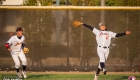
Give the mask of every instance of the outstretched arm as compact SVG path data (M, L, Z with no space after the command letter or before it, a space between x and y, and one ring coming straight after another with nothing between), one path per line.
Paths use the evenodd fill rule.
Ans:
M82 23L83 25L93 31L94 28L91 26L84 23Z
M131 31L127 31L123 33L117 33L115 37L118 37L123 36L129 34L131 34Z
M78 27L82 25L83 25L93 31L94 28L91 26L79 21L74 21L73 24L74 27Z

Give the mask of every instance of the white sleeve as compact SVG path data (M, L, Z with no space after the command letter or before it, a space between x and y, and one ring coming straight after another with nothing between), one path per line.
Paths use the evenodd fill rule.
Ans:
M11 44L13 40L13 37L12 37L6 42L10 44Z
M98 29L94 28L92 32L95 34L96 34L100 31Z
M117 33L111 32L111 37L114 38L115 38L115 37Z

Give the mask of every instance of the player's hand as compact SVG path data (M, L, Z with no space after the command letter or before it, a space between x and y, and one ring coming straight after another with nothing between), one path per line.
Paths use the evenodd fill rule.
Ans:
M81 25L85 24L82 22L81 22L80 21Z
M9 48L8 47L8 51L11 52L13 50Z
M127 31L124 33L128 34L131 34L131 31Z

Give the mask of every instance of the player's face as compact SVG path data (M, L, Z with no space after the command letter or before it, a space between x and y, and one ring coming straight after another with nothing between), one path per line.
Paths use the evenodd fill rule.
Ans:
M102 25L104 26L100 26L100 30L106 30L106 26Z
M24 31L18 31L16 32L18 37L22 36L23 32Z

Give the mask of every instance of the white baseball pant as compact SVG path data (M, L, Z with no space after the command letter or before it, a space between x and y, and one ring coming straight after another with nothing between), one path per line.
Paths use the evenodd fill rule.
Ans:
M11 52L12 57L15 63L15 68L17 68L17 70L20 66L20 60L21 60L22 61L22 65L26 66L27 64L27 60L25 55L22 50L19 52ZM20 59L19 61L19 57Z
M100 59L98 68L101 69L100 62L106 63L104 62L107 60L109 53L109 48L97 47L97 51L99 58Z

